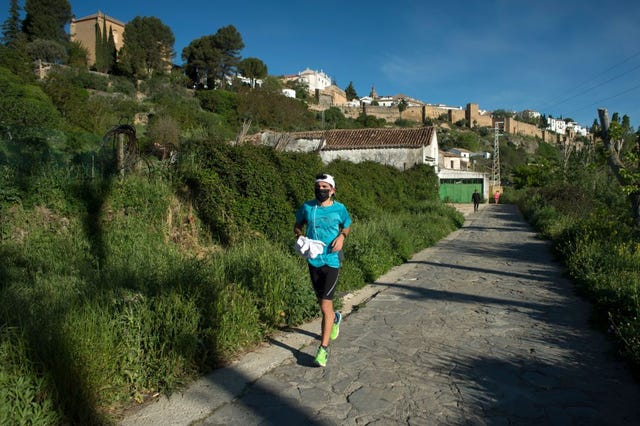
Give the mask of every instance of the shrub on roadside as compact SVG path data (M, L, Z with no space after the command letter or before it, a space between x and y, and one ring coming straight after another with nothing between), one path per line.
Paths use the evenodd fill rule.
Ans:
M264 148L213 146L194 159L182 158L176 174L183 177L174 182L155 176L128 175L122 178L85 180L85 175L52 165L18 172L8 164L2 168L2 180L12 185L3 191L0 248L0 323L23 329L24 358L39 369L25 369L31 383L46 388L53 406L41 405L47 416L62 416L63 422L84 423L93 418L107 421L126 404L143 400L155 392L171 393L198 374L225 363L258 344L279 327L297 325L319 314L304 260L293 253L293 212L302 202L313 197L313 175L324 170L337 175L340 199L354 208L354 231L347 241L339 291L344 292L360 288L417 251L431 244L462 223L457 213L437 201L433 173L425 169L405 173L375 164L354 165L345 161L323 166L316 155L279 153ZM185 245L185 227L194 242ZM176 201L175 182L182 201Z
M538 192L531 190L514 195L526 216L545 237L551 239L556 251L560 255L579 291L594 304L594 321L604 331L608 331L615 337L620 351L636 372L640 374L640 277L640 243L636 234L624 219L624 214L617 208L611 208L617 204L607 202L607 207L602 207L598 199L586 200L590 204L584 208L580 202L575 203L572 211L566 203L562 212L556 209L552 201ZM587 212L579 216L578 212Z

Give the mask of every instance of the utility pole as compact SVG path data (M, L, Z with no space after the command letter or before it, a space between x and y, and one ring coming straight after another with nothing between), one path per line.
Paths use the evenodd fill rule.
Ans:
M501 179L500 161L499 146L499 137L503 135L501 135L501 126L504 126L504 122L494 122L494 150L492 166L492 176L490 188L490 193L494 193L498 190L502 194Z

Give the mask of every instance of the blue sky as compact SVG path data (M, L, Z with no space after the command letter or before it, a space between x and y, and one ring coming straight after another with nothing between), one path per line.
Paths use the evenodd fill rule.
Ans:
M470 102L478 103L481 109L534 110L556 117L571 117L583 125L590 127L600 106L629 116L635 129L640 122L640 0L627 0L605 3L592 0L489 0L485 1L373 0L327 0L315 2L280 0L209 1L184 3L153 0L70 0L76 18L100 11L126 23L136 16L155 16L172 29L175 36L176 63L181 63L181 52L192 40L214 33L223 26L234 25L243 37L245 47L241 52L242 57L256 57L265 62L271 75L293 74L308 68L325 71L343 89L352 81L359 96L368 95L373 85L379 95L404 94L429 103L463 106ZM0 15L2 21L7 18L8 0Z

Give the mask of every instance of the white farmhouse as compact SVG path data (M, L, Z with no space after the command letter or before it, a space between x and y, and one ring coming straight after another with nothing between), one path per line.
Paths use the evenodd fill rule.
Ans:
M325 165L337 159L358 163L366 161L372 161L392 166L400 170L408 169L419 164L426 164L434 167L437 173L438 151L438 145L436 127L422 127L413 129L386 129L378 128L356 129L340 129L291 133L262 133L259 137L251 136L251 142L272 146L277 149L285 151L306 152L318 152Z

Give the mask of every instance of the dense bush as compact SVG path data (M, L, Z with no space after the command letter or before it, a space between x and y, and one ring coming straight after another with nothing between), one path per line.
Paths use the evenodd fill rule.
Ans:
M637 232L631 226L627 202L621 192L614 189L602 187L597 191L586 191L583 187L598 182L599 178L594 176L588 181L579 181L580 185L572 184L557 184L552 188L528 188L508 194L511 200L517 202L526 217L533 223L543 236L550 239L580 292L593 303L595 315L594 319L600 328L615 337L621 353L627 358L635 372L640 375L640 267L640 240Z
M12 138L29 132L29 129L59 129L62 125L61 115L56 109L50 98L44 93L40 87L34 84L26 84L7 69L0 67L0 91L2 95L0 99L0 110L2 114L2 138Z
M238 99L238 94L234 92L223 90L204 90L202 91L197 91L196 95L200 102L201 107L206 110L217 114L224 118L228 124L234 125L239 123L237 107Z
M236 146L213 142L189 142L170 180L163 175L92 178L84 170L68 166L69 156L27 163L43 166L16 168L24 151L16 151L0 169L0 320L3 342L0 346L0 382L12 387L13 393L0 393L0 417L19 422L23 415L41 419L43 424L106 422L121 408L157 392L170 393L187 382L257 344L281 325L295 326L319 314L317 304L309 285L305 261L293 253L294 210L313 195L313 175L324 170L337 176L339 199L348 205L354 217L353 231L345 247L345 264L341 275L340 292L358 289L462 224L461 215L439 203L432 169L420 167L404 172L372 163L357 165L343 161L323 166L316 154L279 153L266 147ZM42 158L49 150L32 152Z

